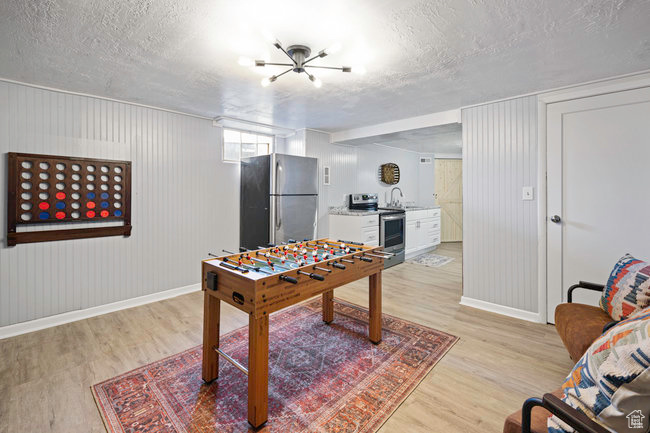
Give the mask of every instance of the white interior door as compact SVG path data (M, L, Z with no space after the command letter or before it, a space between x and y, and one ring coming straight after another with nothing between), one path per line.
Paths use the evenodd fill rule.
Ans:
M547 291L548 321L553 322L555 306L565 301L568 287L581 280L604 284L616 261L627 252L641 259L650 260L650 88L632 90L556 103L547 105L547 186L548 190L547 235ZM574 301L596 305L600 296L595 292L575 291ZM555 215L559 218L558 222L550 221Z

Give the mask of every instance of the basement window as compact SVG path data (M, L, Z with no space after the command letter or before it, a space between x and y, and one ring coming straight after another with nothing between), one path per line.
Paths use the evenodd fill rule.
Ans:
M257 134L249 132L223 128L223 161L228 162L238 162L243 158L254 156L270 154L275 137L269 135Z

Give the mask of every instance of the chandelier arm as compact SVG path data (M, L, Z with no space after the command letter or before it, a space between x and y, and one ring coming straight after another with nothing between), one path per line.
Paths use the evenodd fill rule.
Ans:
M280 50L292 61L292 65L296 65L296 63L292 56L284 49L281 44L277 43L275 46Z
M264 66L272 65L270 66L288 66L293 67L294 65L295 64L283 63L274 63L266 62L265 61Z
M343 67L333 67L323 66L310 65L304 67L313 68L326 69L339 70L343 70Z
M316 55L308 59L303 62L303 65L305 65L313 60L318 58L321 57L323 57L319 54Z
M281 73L277 75L276 74L276 78L277 78L293 70L293 67L290 68ZM288 66L292 66L294 65L290 65Z

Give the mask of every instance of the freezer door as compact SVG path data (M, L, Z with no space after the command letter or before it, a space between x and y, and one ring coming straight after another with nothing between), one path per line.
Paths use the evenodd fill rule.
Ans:
M271 233L271 243L278 244L282 242L286 242L290 239L299 240L316 238L317 228L318 196L272 196L270 201L271 205L270 213Z
M266 245L270 239L269 221L270 207L269 200L270 196L269 183L270 158L268 155L241 159L240 206L240 246L251 249L256 249L258 245Z
M270 183L271 195L292 195L296 194L307 195L313 195L318 194L318 160L314 158L287 155L275 153L271 155L270 169L271 171L271 178Z

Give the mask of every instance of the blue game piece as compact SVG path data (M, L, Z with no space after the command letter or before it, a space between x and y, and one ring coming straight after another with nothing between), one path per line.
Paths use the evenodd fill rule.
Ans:
M120 210L116 210L114 213L115 216L120 217L122 215L122 211Z
M95 193L93 192L88 192L87 194L87 198L90 199L95 199Z
M59 209L65 209L65 203L63 202L57 202L56 204L56 208Z
M100 198L104 200L108 199L109 195L108 193L104 192L102 194L101 192Z
M48 219L50 218L50 214L47 212L42 212L39 214L39 218L42 219Z
M109 203L107 202L101 202L101 207L103 208L107 208L109 207Z

